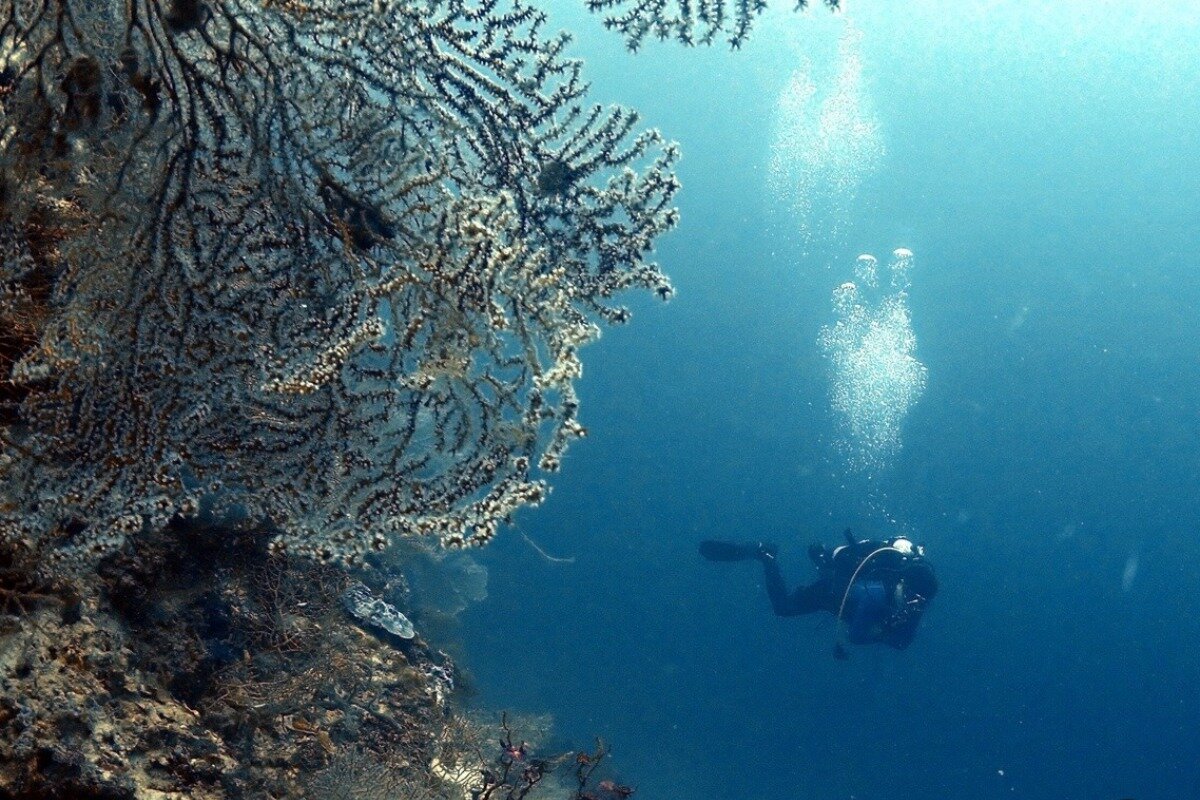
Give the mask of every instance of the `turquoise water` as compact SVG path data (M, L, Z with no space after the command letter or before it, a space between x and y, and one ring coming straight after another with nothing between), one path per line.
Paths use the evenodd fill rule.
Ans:
M664 240L657 256L679 291L669 305L634 296L634 320L585 350L581 418L590 436L570 450L549 500L477 556L490 569L490 597L463 614L466 653L483 705L552 713L563 738L582 746L598 733L612 744L617 771L646 798L925 800L1200 798L1200 647L1195 604L1200 503L1200 348L1193 328L1200 303L1200 137L1200 4L861 2L839 15L771 9L741 52L651 43L635 56L571 2L556 9L555 24L572 30L599 99L633 106L683 146L680 228ZM926 545L943 586L909 651L857 648L847 663L833 660L831 619L772 617L756 565L708 565L695 554L702 538L775 539L790 582L809 579L808 542L836 542L847 525L866 536L908 531ZM901 421L899 450L866 471L851 464L820 329L836 321L831 297L864 252L885 260L897 246L915 252L906 302L927 384ZM809 153L784 135L779 105L799 71L820 101L846 73L847 55L862 69L847 118L829 124L856 148ZM785 189L823 168L804 198ZM522 535L574 563L545 561ZM796 125L815 136L815 100ZM853 184L855 191L831 192L831 180Z

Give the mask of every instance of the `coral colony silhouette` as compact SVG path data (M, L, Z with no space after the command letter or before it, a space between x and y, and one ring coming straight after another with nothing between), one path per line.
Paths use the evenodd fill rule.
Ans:
M606 14L603 21L606 27L619 33L630 50L638 50L647 38L673 39L687 46L711 44L723 34L732 48L740 48L746 41L757 18L767 7L767 0L697 0L586 0L590 11ZM839 9L841 0L823 0L828 9ZM796 0L794 6L798 10L807 8L809 0Z
M637 114L588 104L579 62L562 56L569 37L544 34L544 14L525 3L249 2L102 2L6 0L0 30L0 245L4 253L0 283L0 464L2 536L65 568L93 563L142 531L199 513L275 526L275 548L347 560L401 535L431 535L448 545L486 542L514 509L539 502L547 489L534 470L555 471L570 440L583 434L573 380L580 374L579 347L629 315L612 298L627 287L646 287L667 298L671 285L646 255L659 235L675 225L675 148L654 131L637 132Z

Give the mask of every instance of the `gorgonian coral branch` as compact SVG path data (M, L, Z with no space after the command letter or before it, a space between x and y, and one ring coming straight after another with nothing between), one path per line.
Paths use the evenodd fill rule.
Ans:
M724 34L732 48L739 48L746 40L756 19L767 8L767 0L586 0L589 11L605 14L604 25L622 34L629 50L637 50L651 36L660 40L673 39L689 47L696 44L708 45ZM840 0L823 0L829 9L840 8ZM796 11L807 8L809 0L795 0Z
M0 320L0 534L70 563L88 563L142 529L202 511L276 525L278 546L326 557L349 557L401 535L436 533L447 545L486 541L510 512L545 495L535 470L554 470L569 440L582 434L572 380L579 374L578 347L598 335L597 320L624 321L614 295L636 285L669 295L667 279L646 258L657 237L675 224L675 148L653 131L638 133L636 114L588 105L579 62L564 57L566 37L543 34L544 15L517 1L336 2L3 0L0 4Z

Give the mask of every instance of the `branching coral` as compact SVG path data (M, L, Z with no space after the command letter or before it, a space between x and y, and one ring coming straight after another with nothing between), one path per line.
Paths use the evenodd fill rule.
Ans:
M767 0L664 0L586 0L590 11L608 14L604 19L605 26L620 33L630 50L638 50L649 35L662 40L672 39L689 46L696 44L710 45L720 35L726 35L732 48L739 48L746 40L756 19L767 7ZM831 9L840 8L840 0L824 0L824 4ZM809 0L796 0L795 7L797 11L807 8Z
M521 2L256 0L1 0L0 5L0 457L0 536L66 568L91 563L141 531L200 512L277 527L276 547L327 558L349 558L403 535L432 534L448 545L485 542L503 518L546 493L535 471L556 469L569 440L583 434L572 380L581 372L577 349L598 334L597 321L625 321L614 295L639 285L669 296L670 285L647 256L658 236L675 224L675 148L653 131L639 132L634 112L588 105L579 63L564 56L568 38L544 34L544 14Z

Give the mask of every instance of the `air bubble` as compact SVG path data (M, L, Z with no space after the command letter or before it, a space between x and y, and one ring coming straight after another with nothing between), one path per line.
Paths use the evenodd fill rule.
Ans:
M885 153L881 131L863 87L860 32L849 26L839 43L837 75L818 87L807 66L796 71L778 99L775 115L775 132L767 182L790 224L795 226L806 244L816 237L836 236L842 220L849 214L863 180L877 169Z
M892 277L891 293L863 292L852 282L843 283L832 293L836 321L822 329L819 342L831 365L831 403L843 426L843 444L849 466L855 471L877 474L889 468L900 451L903 420L926 388L927 368L915 357L916 339L907 302L907 275L912 263L912 252L900 247L887 267ZM876 258L865 254L857 259L855 273L875 276Z

